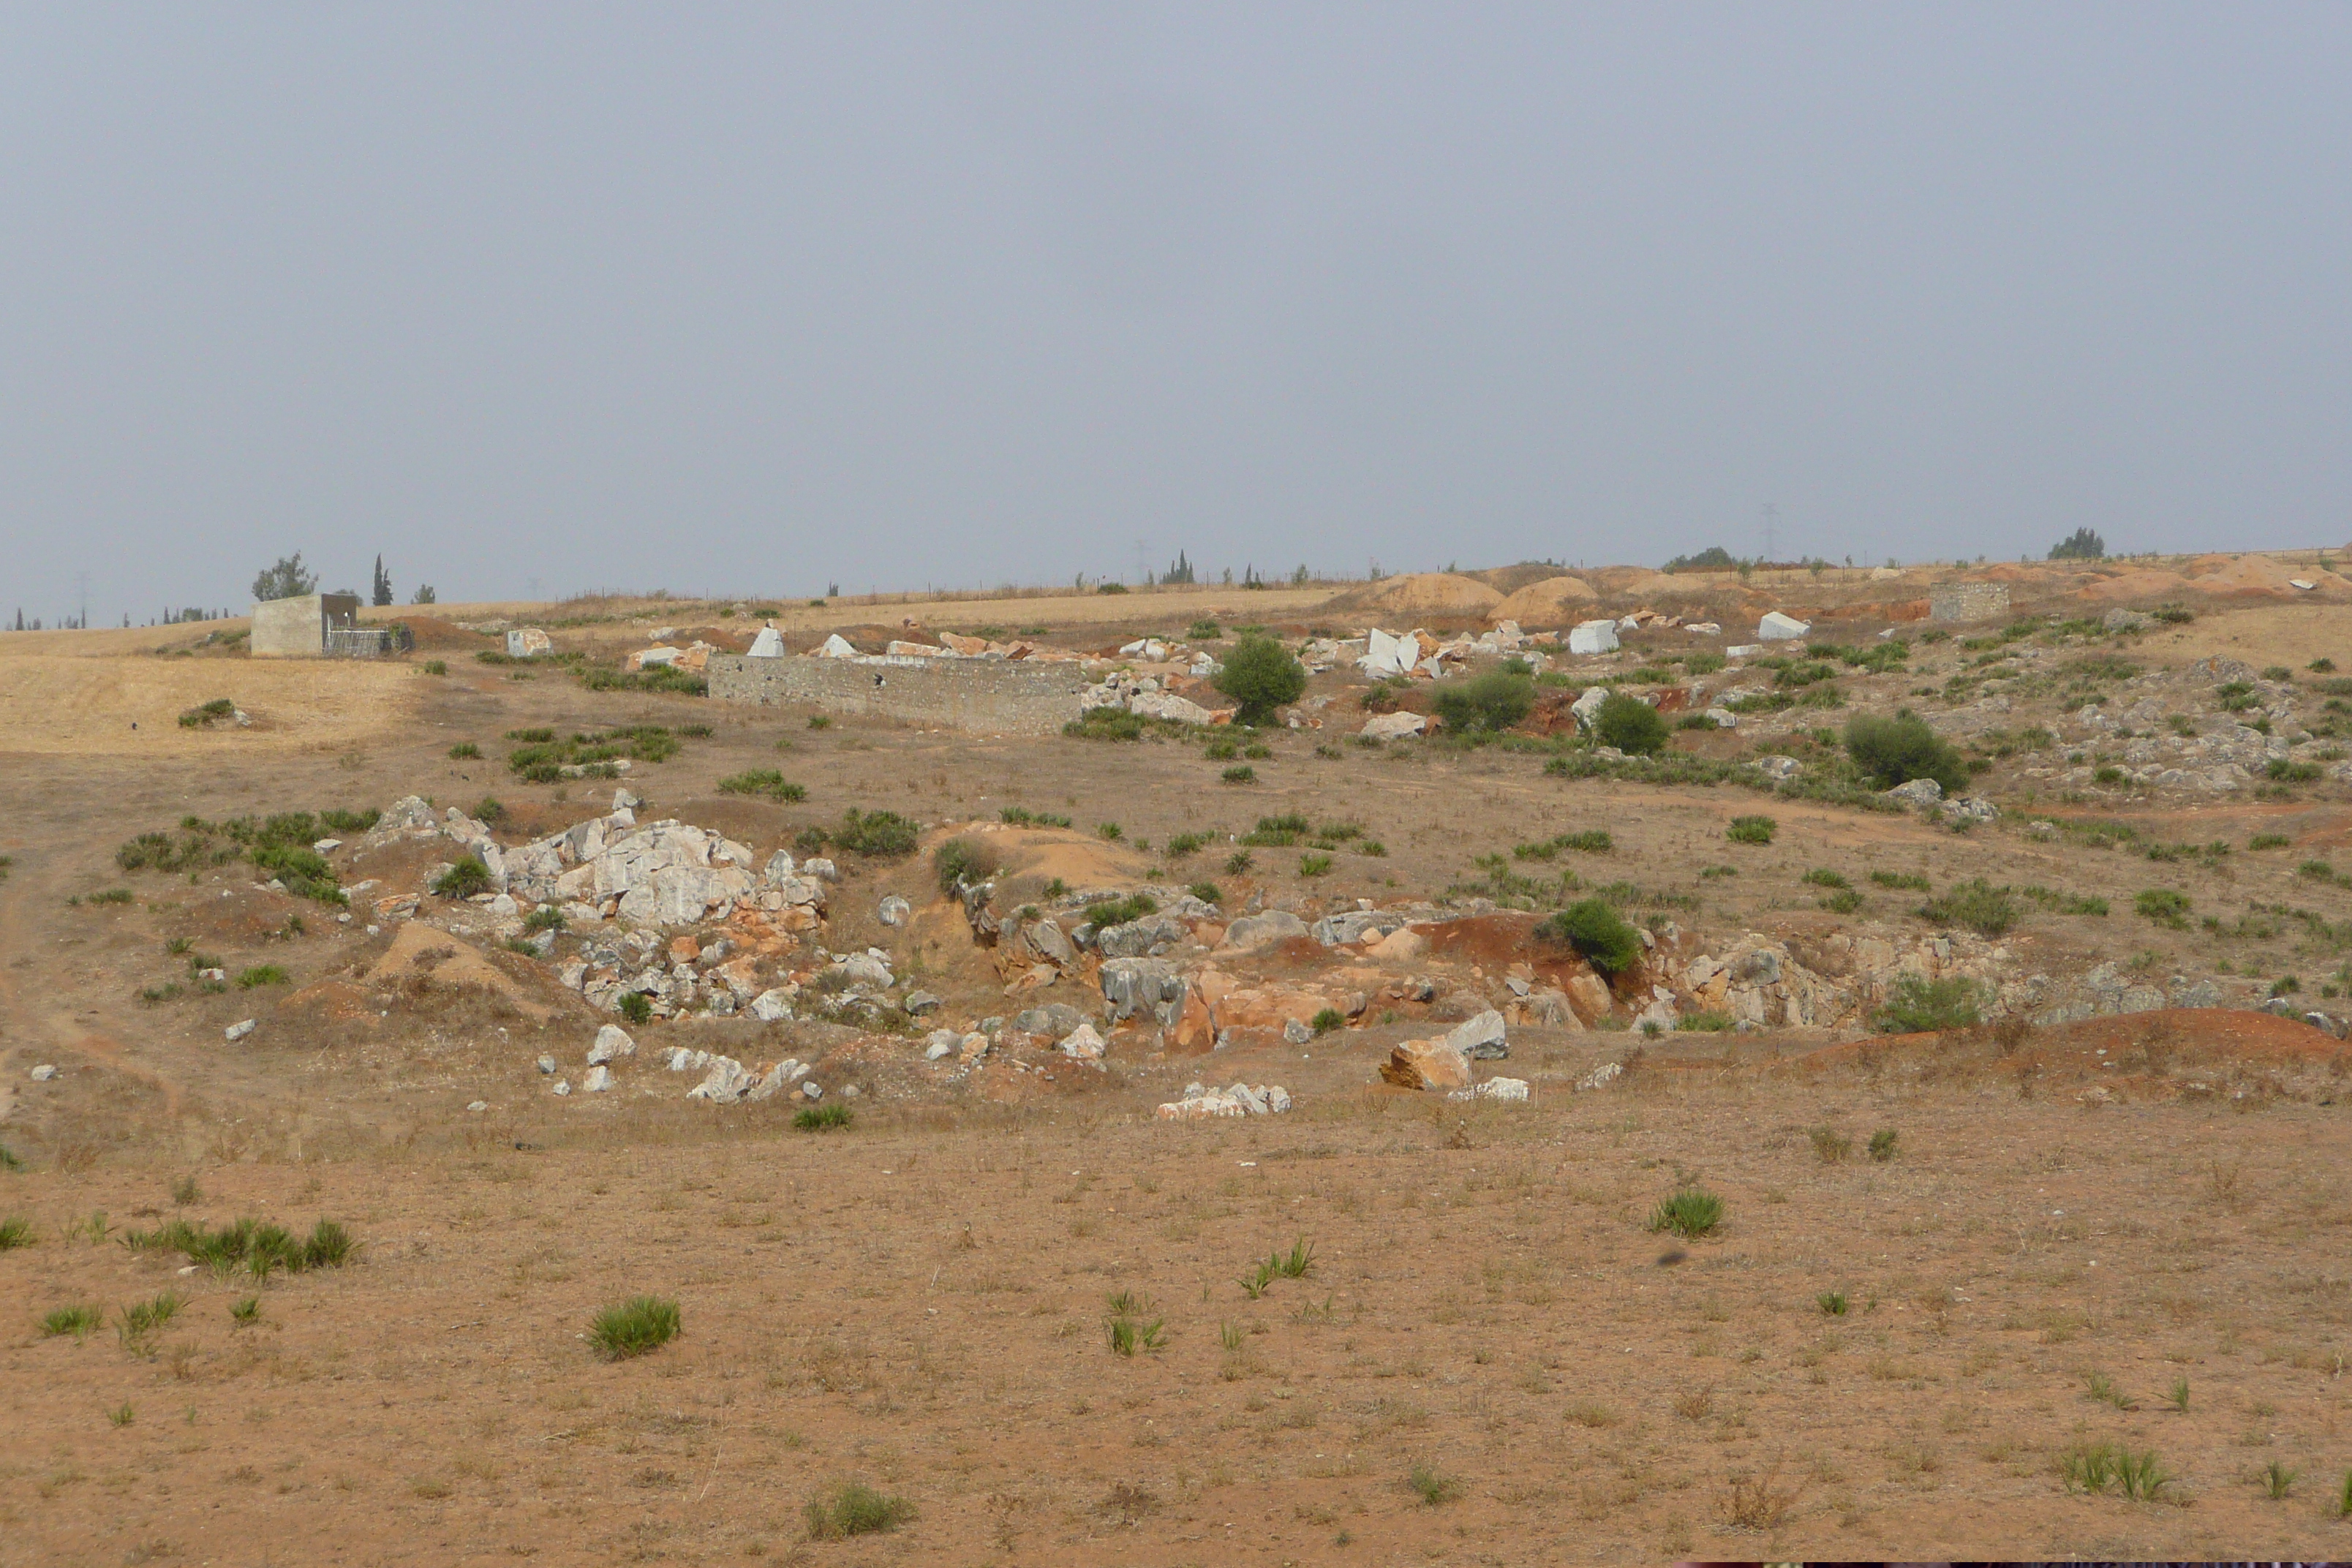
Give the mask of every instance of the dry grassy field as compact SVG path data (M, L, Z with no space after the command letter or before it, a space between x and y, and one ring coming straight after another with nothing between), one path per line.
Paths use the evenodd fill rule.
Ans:
M2213 795L2067 782L2067 745L1990 756L1979 781L2004 814L1981 828L1732 786L1549 774L1541 747L1349 744L1360 679L1318 675L1326 728L1266 731L1246 785L1189 741L1011 740L582 686L554 668L516 680L456 632L391 665L264 664L149 631L0 638L0 1563L1510 1563L1702 1558L2329 1557L2348 1542L2347 1047L2326 1031L2252 1009L2270 992L2333 1009L2352 926L2352 880L2308 870L2347 842L2349 796L2333 779ZM613 1093L553 1096L542 1053L575 1079L602 1015L530 955L477 933L421 965L394 952L400 922L266 889L249 864L124 871L117 846L181 821L499 799L510 846L609 809L609 781L522 782L504 764L509 731L664 725L677 751L628 776L645 816L709 826L764 857L848 810L894 809L926 825L923 855L843 856L821 940L835 953L884 947L957 1026L1050 999L1098 1009L1076 977L1015 995L932 873L929 848L1011 808L1068 817L1034 864L1134 884L1213 880L1222 900L1303 911L1487 898L1411 959L1289 946L1213 961L1248 984L1355 987L1375 1003L1306 1042L1246 1028L1210 1057L1124 1026L1099 1070L1043 1052L926 1064L923 1033L696 1016L644 1024ZM1846 1025L1639 1033L1623 1017L1512 1024L1507 1061L1529 1100L1463 1103L1378 1082L1389 1048L1554 962L1509 889L1562 870L1513 847L1598 828L1612 847L1576 865L1693 954L1758 931L1806 952L1836 933L1927 942L1922 900L1975 881L2049 890L1999 936L1952 938L2003 975L2069 986L2094 968L2217 986L2220 1005L1906 1033ZM2120 651L2168 679L2210 655L2295 668L2352 642L2352 607L2218 603ZM1150 602L1066 598L781 610L780 626L1041 624L1089 648L1165 618ZM805 1100L705 1105L652 1058L672 1045L813 1062L848 1124L802 1128ZM348 1259L273 1270L195 1261L144 1234L251 1219L308 1237L325 1219L355 1240ZM1245 611L1293 634L1366 623L1323 591L1184 597L1181 618ZM1237 869L1227 837L1289 811L1359 828L1325 869L1267 848ZM1152 1115L1193 1079L1286 1085L1288 1115L1177 1123ZM590 1337L598 1312L638 1294L677 1303L678 1333L647 1354L612 1360ZM1906 673L1842 676L1853 705L1894 704L1978 668L1948 644L1918 647ZM336 875L412 889L441 850L344 837ZM1698 757L1805 748L1814 719L1799 710L1675 742ZM654 604L578 634L615 649L655 622L735 624ZM806 795L791 802L719 788L751 768L782 768ZM1662 1204L1703 1190L1721 1215L1691 1237L1661 1224ZM2004 726L2067 721L2024 677ZM843 1487L872 1488L870 1531L835 1537ZM179 712L220 696L253 723L183 729ZM2151 888L2188 900L2188 921L2134 912ZM1766 810L1769 844L1727 841L1731 819ZM1381 1002L1427 974L1438 1003ZM905 928L879 919L886 892L917 906Z

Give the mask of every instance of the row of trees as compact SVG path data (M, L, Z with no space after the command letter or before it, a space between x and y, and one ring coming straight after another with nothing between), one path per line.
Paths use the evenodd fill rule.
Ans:
M290 555L281 558L257 574L251 587L257 603L301 596L318 592L318 575L305 566L299 550ZM376 606L389 606L395 602L390 576L381 555L375 558L370 602ZM419 605L437 603L436 591L430 584L420 584L411 602Z

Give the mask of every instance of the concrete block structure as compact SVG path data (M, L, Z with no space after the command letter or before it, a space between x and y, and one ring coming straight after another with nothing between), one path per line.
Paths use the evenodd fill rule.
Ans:
M361 626L356 619L362 602L353 595L317 594L257 604L252 613L251 658L381 658L413 647L413 638L404 626Z
M2011 592L2008 584L1984 581L1950 581L1931 584L1929 595L1929 619L1937 622L1976 621L2007 617L2011 609Z
M913 722L994 733L1050 734L1080 717L1088 678L1075 663L1031 665L1011 660L878 656L758 658L713 654L705 671L711 699L757 704L804 704L835 712L881 716Z
M252 658L327 658L330 630L356 630L361 600L354 595L314 594L255 605L249 643Z

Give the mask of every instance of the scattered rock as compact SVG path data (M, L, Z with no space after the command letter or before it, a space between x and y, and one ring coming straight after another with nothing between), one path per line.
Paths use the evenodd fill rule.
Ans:
M1182 1099L1158 1106L1156 1115L1162 1120L1189 1120L1282 1114L1291 1110L1294 1102L1286 1089L1280 1086L1251 1086L1238 1082L1223 1090L1209 1089L1197 1082L1188 1085Z
M793 1016L792 1004L797 989L772 988L759 994L750 1004L750 1011L754 1018L764 1023L786 1021Z
M1923 809L1939 804L1943 798L1942 786L1933 778L1916 778L1884 792L1884 795Z
M1506 1037L1506 1022L1500 1011L1488 1009L1458 1026L1444 1037L1446 1045L1471 1059L1498 1059L1507 1058L1509 1051Z
M477 1113L485 1111L489 1108L487 1101L478 1100L469 1103L467 1108L468 1112Z
M1062 1054L1074 1059L1087 1061L1099 1061L1106 1052L1107 1044L1090 1023L1082 1022L1070 1033L1056 1043Z
M956 1053L961 1042L955 1031L943 1029L933 1032L929 1038L924 1054L926 1061L938 1061Z
M608 1068L601 1065L590 1068L584 1076L581 1087L586 1092L603 1092L610 1089L614 1084L614 1079Z
M1428 721L1422 715L1402 710L1372 716L1359 731L1360 736L1381 741L1393 741L1421 736L1424 731Z
M592 1068L603 1065L619 1058L635 1055L635 1045L631 1036L617 1026L607 1025L601 1026L587 1054L585 1064Z
M1623 1068L1620 1063L1612 1061L1601 1065L1578 1081L1575 1088L1578 1092L1596 1090L1605 1088L1622 1075Z
M1025 1009L1015 1015L1011 1025L1017 1031L1034 1036L1059 1037L1074 1031L1085 1022L1085 1017L1076 1008L1062 1003L1053 1003L1044 1006Z
M1406 1041L1394 1047L1379 1071L1382 1079L1402 1088L1427 1090L1444 1090L1468 1087L1473 1080L1468 1057L1444 1038Z
M1297 914L1282 910L1271 910L1240 917L1229 923L1218 948L1221 952L1252 952L1276 945L1285 941L1308 934L1308 926Z
M1809 623L1798 620L1780 612L1767 612L1759 621L1757 635L1759 642L1793 640L1807 636L1811 628Z
M1529 1087L1526 1080L1509 1078L1495 1078L1467 1088L1451 1091L1446 1098L1453 1100L1491 1100L1513 1101L1527 1101L1529 1098Z
M1595 619L1580 623L1571 629L1569 639L1569 649L1571 654L1584 656L1599 655L1615 651L1620 646L1617 622L1613 619Z
M903 1002L904 1010L910 1015L919 1015L936 1011L943 1005L942 998L928 991L919 989L908 992Z
M1307 1022L1297 1018L1286 1020L1283 1029L1284 1037L1286 1042L1295 1045L1303 1045L1310 1042L1313 1037L1312 1029Z
M559 1097L569 1096L572 1092L572 1086L567 1079L558 1079L551 1087L551 1092Z
M550 1055L541 1055L537 1059L536 1065L539 1072L543 1076L553 1076L559 1068L556 1058Z
M40 1064L31 1069L30 1078L34 1082L47 1082L55 1079L58 1075L58 1068L52 1064Z
M894 894L885 896L880 901L877 911L878 917L884 925L894 928L904 926L911 917L911 907L906 898Z
M257 1020L249 1018L227 1026L224 1031L225 1039L231 1043L242 1041L253 1034L257 1026Z

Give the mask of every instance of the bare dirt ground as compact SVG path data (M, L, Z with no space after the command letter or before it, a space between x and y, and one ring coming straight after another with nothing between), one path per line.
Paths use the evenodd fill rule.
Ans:
M1188 744L997 740L581 687L447 656L449 670L154 657L159 633L0 640L0 1220L24 1218L29 1244L0 1251L0 1563L406 1562L1516 1563L1703 1557L2336 1556L2347 1468L2347 1047L2317 1028L2244 1009L2292 973L2315 1006L2352 918L2352 889L2298 871L2352 830L2338 784L2220 795L2065 784L2056 755L1998 757L1982 781L2011 809L1987 829L1770 797L1771 845L1725 842L1751 791L1547 777L1542 754L1490 748L1315 749L1340 731L1274 733L1246 787ZM2102 962L2229 987L2231 1005L1912 1037L1786 1027L1713 1035L1514 1024L1507 1069L1532 1083L1528 1103L1465 1105L1377 1086L1376 1064L1432 1014L1402 1005L1297 1046L1259 1030L1209 1060L1119 1033L1108 1063L925 1078L915 1040L744 1019L655 1021L614 1094L551 1098L537 1056L575 1064L602 1017L524 956L478 946L462 985L387 960L400 930L256 887L250 867L125 875L114 847L180 818L500 797L519 839L602 811L608 784L520 784L501 764L509 729L709 724L628 787L764 855L853 805L955 825L1015 807L1067 815L1091 861L1309 909L1440 896L1520 842L1605 826L1609 863L1692 933L1916 932L1916 895L1879 889L1870 871L2043 886L2113 904L2105 916L2040 911L2000 940L2011 968L2069 977ZM880 942L974 1016L994 990L927 862L845 862L824 940L838 952ZM847 1129L796 1131L786 1103L703 1106L646 1058L670 1043L746 1053L764 1040L866 1091ZM121 1244L126 1230L244 1217L351 1228L356 1261L256 1284ZM2301 668L2352 637L2343 605L2251 604L2140 638L2137 664L2173 671L2211 654ZM1387 848L1306 876L1288 852L1167 858L1167 840L1287 811L1351 820ZM1151 628L1166 610L1106 597L908 607L949 627L1061 616L1074 643ZM1414 966L1465 995L1542 953L1525 915L1461 925ZM680 1303L681 1336L643 1359L609 1363L583 1338L596 1310L642 1291ZM1150 1108L1207 1076L1288 1086L1287 1117L1173 1125ZM895 1532L812 1542L803 1502L852 1479L908 1500L917 1512ZM2147 1500L2067 1487L2066 1457L2106 1442L2155 1457L2168 1481ZM2145 842L2234 847L2172 860L2022 829L2032 814L2135 825ZM1690 1182L1725 1200L1721 1227L1687 1243L1648 1228L1658 1202ZM1165 1344L1122 1358L1103 1326L1116 1293L1144 1299ZM189 976L175 938L235 974L276 964L284 983L159 994ZM2147 887L2175 888L2229 923L2176 929L2131 913ZM716 792L726 774L774 765L808 790L778 805ZM184 1303L160 1332L126 1345L122 1310L169 1291ZM1241 1276L1304 1238L1313 1266L1251 1297ZM1388 984L1406 967L1307 952L1279 961ZM182 731L177 710L224 695L253 726ZM1832 915L1804 874L1825 868L1865 896ZM1318 623L1314 605L1233 594L1247 612ZM1772 735L1685 736L1687 748L1785 744L1803 714ZM99 1306L95 1332L43 1333L49 1312ZM875 919L883 891L917 900L909 932ZM393 851L343 872L415 881ZM990 1009L1087 998L1068 983Z

